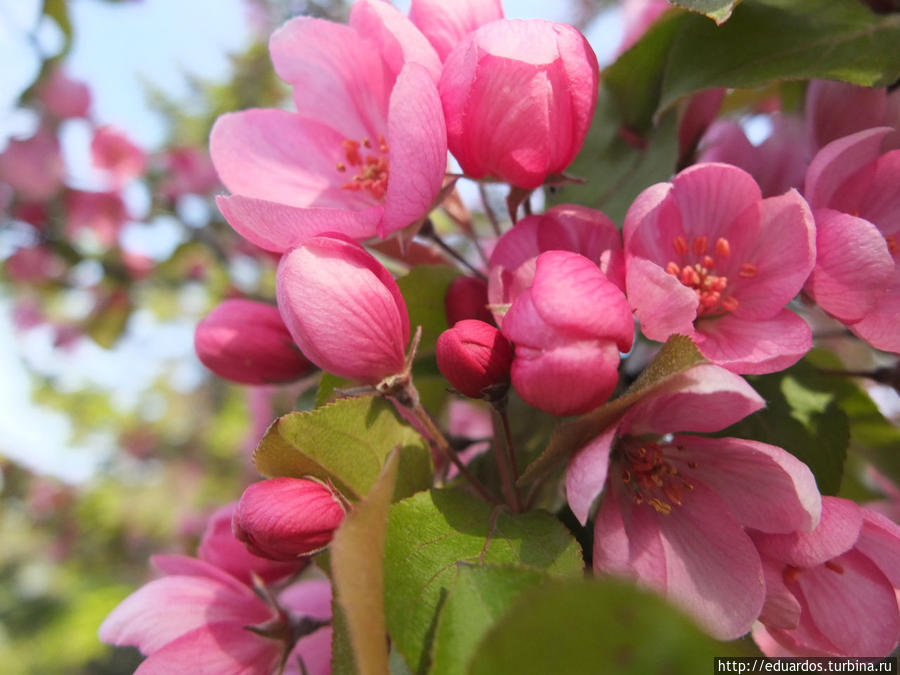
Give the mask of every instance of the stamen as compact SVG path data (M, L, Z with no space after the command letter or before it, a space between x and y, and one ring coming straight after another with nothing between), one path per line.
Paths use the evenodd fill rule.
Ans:
M892 255L896 255L900 246L898 246L897 238L893 235L885 235L885 239L888 245L889 251Z
M702 260L702 266L708 270L712 269L715 264L715 259L708 255L705 255Z
M695 254L699 256L704 254L707 249L708 239L706 235L701 235L694 238L693 243L693 250Z
M344 139L341 146L345 156L346 162L338 162L335 167L339 173L346 173L348 165L359 168L350 180L340 185L342 189L359 192L366 192L377 200L382 200L386 193L389 174L388 148L383 136L378 136L378 153L362 154L361 148L372 149L373 145L369 138L363 138L361 142L350 139Z
M756 276L758 272L758 269L756 265L752 263L743 263L740 268L739 275L742 278L751 278Z
M824 562L825 567L839 574L844 574L844 570L843 567L831 560Z
M730 295L721 300L721 305L723 309L729 312L733 312L737 309L739 305L739 301L733 296Z
M716 240L714 249L717 256L724 259L728 258L730 255L730 245L727 239L721 237Z
M688 251L688 245L686 240L683 235L677 235L673 241L673 246L675 250L678 255L685 255Z
M802 569L789 565L787 565L784 570L782 574L783 580L785 584L789 584L795 582L801 573Z
M667 264L666 270L668 274L678 277L680 274L680 268L678 264L672 261Z
M336 169L337 171L342 173L346 171L346 165L342 162L340 162L336 164Z

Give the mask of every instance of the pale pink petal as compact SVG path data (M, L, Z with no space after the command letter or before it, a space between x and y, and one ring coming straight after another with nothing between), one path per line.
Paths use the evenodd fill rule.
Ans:
M680 215L672 202L671 193L672 183L657 183L643 190L635 199L627 211L623 226L623 236L625 248L630 252L634 249L633 238L639 229L643 229L641 238L646 250L638 250L637 254L657 261L675 252L670 248L672 241L666 241L664 250L659 248L659 241L666 238L666 234L661 234L661 228L667 228L672 238L683 233L680 221ZM670 203L671 207L666 210L666 217L660 218L659 209L665 203ZM641 226L649 219L645 229ZM675 225L670 224L674 219Z
M884 153L876 160L871 174L867 171L863 171L845 184L836 196L834 207L840 210L852 213L858 211L859 215L876 225L884 235L900 235L900 191L896 187L900 181L900 149ZM855 199L853 183L858 179L864 182L859 191L864 195L861 199ZM845 202L844 190L849 191ZM900 251L895 250L893 254L898 255Z
M760 201L761 195L759 187L750 175L737 167L725 164L698 164L682 171L672 181L672 194L680 212L685 236L690 243L697 236L705 235L711 243L719 237L728 237L731 225L746 209Z
M882 515L863 507L862 512L864 523L855 548L875 563L887 577L895 588L900 589L900 526Z
M843 184L855 174L877 159L880 153L884 138L894 130L889 127L877 127L852 134L832 142L819 151L813 159L807 171L804 189L804 195L812 208L833 207L834 197Z
M694 476L717 494L742 526L773 533L810 532L818 523L821 511L821 499L813 474L805 464L781 448L756 441L733 438L707 438L692 436L676 436L672 443L683 449L673 455L680 464L695 464L684 474Z
M784 657L797 656L796 652L783 645L773 637L773 633L779 632L774 629L769 630L762 624L758 622L753 625L751 633L753 640L762 653L770 657Z
M753 388L741 377L717 365L704 363L693 367L673 377L660 388L636 403L625 413L621 425L622 432L637 436L650 433L663 434L682 431L711 432L725 428L763 407L766 403Z
M424 68L412 62L400 72L390 99L388 135L390 170L386 193L384 218L379 227L379 235L383 237L422 219L428 214L442 186L447 160L447 144L443 113L437 91Z
M895 277L893 282L886 292L879 296L879 300L875 307L860 321L850 326L851 330L860 337L876 348L900 354L900 331L898 327L900 323L900 273L895 273Z
M300 639L289 657L284 670L284 675L331 675L331 666L333 631L331 626L326 626ZM298 661L302 661L303 669L299 665Z
M434 48L420 30L406 17L395 8L382 0L361 0L353 5L349 18L349 25L361 35L374 41L392 76L397 77L406 63L416 63L424 67L435 86L441 76L441 60Z
M840 650L827 639L815 625L809 613L809 609L801 593L797 597L801 610L801 615L799 623L796 628L788 630L769 627L768 631L770 638L780 647L775 654L763 649L764 653L771 655L783 654L787 656L831 656L840 655Z
M230 587L238 593L242 593L247 589L247 585L240 581L230 573L206 560L175 554L159 554L151 556L151 562L154 567L165 574L171 576L191 576L208 577Z
M241 235L254 244L266 250L277 252L285 252L300 245L312 236L335 232L357 240L364 240L375 236L377 226L385 209L380 206L372 206L358 210L314 207L304 208L236 195L229 196L221 195L216 198L216 203L227 222Z
M682 155L691 150L715 118L719 111L727 90L723 88L714 88L705 90L691 96L688 103L678 129L679 148Z
M773 318L762 320L746 320L730 315L697 322L698 348L708 359L734 372L750 374L760 374L778 371L793 365L808 352L812 345L810 328L804 320L785 308Z
M742 126L735 120L719 120L711 125L704 136L700 145L700 153L698 158L699 162L715 162L731 164L744 170L755 176L758 164L758 149L750 143Z
M580 524L585 525L588 519L591 506L604 487L606 480L609 462L609 454L618 428L618 424L612 424L571 457L567 467L565 481L567 502Z
M814 79L809 82L806 95L806 118L812 140L820 148L833 141L861 130L871 128L884 123L887 109L886 92L884 88L863 87L844 82Z
M895 278L895 265L881 232L867 220L829 209L819 209L815 212L817 257L815 267L806 284L805 290L825 311L844 322L857 321L873 310L880 296Z
M136 675L260 675L275 672L282 655L282 646L280 642L257 635L245 629L242 622L235 623L227 622L201 626L171 642L144 661L135 672Z
M342 159L342 136L331 127L319 122L304 119L287 111L255 109L220 116L213 127L210 138L210 153L220 178L231 192L257 199L262 199L292 206L314 206L348 209L361 209L372 204L372 200L364 197L362 192L340 189L346 177L337 171L336 166Z
M828 560L845 552L855 545L863 524L862 510L854 503L848 500L828 497L822 499L821 520L813 532L795 532L787 534L753 534L753 540L762 555L799 568L808 568L823 564Z
M278 595L279 604L298 616L307 616L323 620L332 617L332 592L330 582L326 579L308 579L292 584Z
M390 73L374 41L349 26L315 18L299 17L289 21L271 35L269 45L272 61L278 76L294 87L294 99L298 115L325 123L340 131L341 137L361 141L365 136L373 140L385 131L389 98L395 74Z
M412 0L409 13L410 19L430 41L442 61L446 59L450 52L468 33L489 22L503 18L503 12L500 0L455 0L451 3L444 0Z
M762 562L766 588L766 598L759 620L769 628L790 629L796 628L799 624L801 616L801 605L794 594L785 585L783 577L784 565L767 559L763 557ZM756 639L756 633L754 629L754 639Z
M640 324L642 333L652 340L664 341L672 334L694 336L694 322L699 304L697 293L654 262L641 258L632 258L626 260L626 292L636 318Z

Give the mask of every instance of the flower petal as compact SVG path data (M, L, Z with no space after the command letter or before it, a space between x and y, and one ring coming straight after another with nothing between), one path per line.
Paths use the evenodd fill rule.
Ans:
M807 171L804 188L804 195L812 208L834 207L833 201L842 185L858 172L878 158L884 138L894 130L890 127L875 127L841 138L828 144L815 155Z
M786 629L792 629L797 627L800 621L802 608L796 597L786 586L783 579L783 573L784 565L764 558L762 562L766 586L766 599L759 620L769 628Z
M626 260L626 294L644 335L653 340L664 341L672 334L679 334L693 337L695 333L693 324L699 304L699 298L694 290L684 285L676 278L653 261L635 257Z
M604 487L606 481L609 462L609 454L618 428L618 424L612 424L573 455L568 464L565 477L566 495L569 506L580 523L584 526L588 519L591 506Z
M900 332L897 328L900 317L900 269L895 274L894 281L887 291L880 296L877 304L864 318L849 327L854 333L876 348L900 354Z

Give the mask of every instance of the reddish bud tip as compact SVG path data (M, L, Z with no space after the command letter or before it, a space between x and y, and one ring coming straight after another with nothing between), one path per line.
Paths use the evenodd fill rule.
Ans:
M445 306L448 325L452 327L458 322L467 319L476 319L489 324L493 322L492 315L487 308L488 300L488 288L486 282L475 277L462 276L456 278L450 285L445 296Z
M510 344L496 328L484 322L476 320L461 320L454 327L443 332L438 340L436 350L437 363L441 372L457 391L472 398L484 398L486 389L508 383L510 367L513 359L513 350Z

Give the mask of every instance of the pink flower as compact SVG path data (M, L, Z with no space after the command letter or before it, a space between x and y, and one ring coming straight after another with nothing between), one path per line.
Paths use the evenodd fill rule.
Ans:
M220 116L211 134L210 151L219 176L233 196L217 199L223 215L238 232L258 246L279 252L291 249L315 234L338 231L354 239L384 236L424 219L441 189L446 167L446 134L436 84L441 62L424 36L396 10L380 0L360 0L351 10L349 27L307 17L294 19L273 34L269 46L276 73L293 87L297 114L279 110L252 110Z
M452 2L437 0L412 0L409 15L410 19L428 39L443 62L455 46L461 42L468 33L489 22L503 18L503 12L500 0L456 0Z
M32 137L24 140L11 140L6 148L0 155L0 182L10 185L20 199L35 201L46 201L53 197L61 187L64 170L59 143L55 133L44 127L40 127Z
M71 79L66 75L62 68L57 66L52 70L50 74L39 86L36 93L37 97L54 117L61 120L71 118L87 117L91 102L91 95L88 86L83 82Z
M793 189L779 197L762 199L758 185L745 171L725 164L699 164L680 172L671 183L660 183L644 190L628 210L624 225L627 295L645 336L661 342L674 333L690 336L707 358L737 373L766 373L786 368L803 356L811 347L811 334L807 323L784 307L801 289L815 262L815 231L811 213L803 198Z
M234 673L274 673L292 649L295 654L303 654L304 643L310 643L318 653L322 648L319 632L330 633L330 629L315 630L330 617L330 588L327 581L311 581L301 582L283 593L291 607L306 605L307 629L314 632L301 638L295 647L290 638L290 626L304 617L289 612L289 607L268 604L248 586L213 565L185 556L155 556L152 563L167 575L147 584L123 601L106 619L100 627L100 639L111 644L135 646L148 657L137 669L137 675L159 675L183 672ZM329 669L311 671L325 675ZM317 664L322 659L318 654L314 654Z
M295 342L307 358L325 370L339 376L375 385L384 378L402 371L405 364L405 349L409 339L409 320L405 302L391 274L361 246L341 235L319 235L282 257L277 274L277 295L279 311Z
M296 346L276 307L262 303L243 299L229 299L221 303L197 325L194 338L194 346L200 360L217 375L226 379L243 384L267 384L292 381L311 371L313 367Z
M206 195L217 187L219 183L217 175L211 159L206 151L188 146L170 149L165 158L165 164L166 176L160 185L159 191L171 200L186 194Z
M812 161L806 176L805 195L814 210L817 226L817 262L805 290L827 312L849 326L854 333L877 348L900 353L900 332L897 328L900 315L900 195L900 150L883 151L893 129L886 127L879 127L856 133L833 142L821 150Z
M672 6L666 0L622 0L621 9L625 32L622 43L618 50L619 55L637 42L662 13Z
M65 272L67 268L63 260L58 257L48 246L39 246L16 249L4 262L4 269L9 278L13 281L27 283L42 282L60 278Z
M886 88L873 88L859 86L844 82L814 79L809 82L806 98L806 112L810 140L817 151L835 140L873 127L884 126L900 127L900 95L896 91L888 95ZM894 134L894 148L900 140L900 135Z
M198 558L226 572L250 587L253 582L252 576L256 575L266 583L273 583L296 574L306 566L308 560L275 561L269 558L255 555L248 550L244 543L238 540L233 532L232 521L238 502L232 502L215 511L210 518L203 533L197 552Z
M885 656L891 653L900 638L900 614L895 593L900 587L900 527L884 517L845 499L823 497L821 522L814 531L777 534L750 533L763 559L767 588L766 602L760 621L765 628L754 630L754 637L765 653L780 652L797 656Z
M478 320L462 320L441 334L438 339L436 347L436 357L439 370L455 389L462 394L471 398L495 397L494 393L488 390L500 389L496 393L503 396L508 388L510 368L513 357L512 347L503 335L494 326Z
M534 407L561 416L587 412L607 400L618 382L619 352L628 352L632 343L634 327L630 310L622 291L606 277L593 261L571 251L549 251L537 257L531 285L516 297L502 323L503 334L516 346L511 372L512 386L521 398Z
M454 279L449 286L445 296L445 309L448 325L452 327L459 321L466 319L476 319L488 323L492 322L492 316L487 307L488 301L488 290L487 283L479 278L467 276L461 276Z
M613 222L602 212L578 205L557 205L543 214L525 217L499 239L491 255L488 296L490 304L497 307L509 304L532 283L537 256L544 252L554 250L573 251L593 261L609 280L624 290L624 260L620 233Z
M130 216L126 206L119 192L89 192L77 190L67 190L64 198L66 206L66 233L68 237L75 238L86 232L95 238L98 245L108 249L116 243L119 232Z
M820 500L812 474L804 464L780 448L758 442L732 438L709 438L679 433L686 431L706 433L720 430L764 406L764 401L741 377L712 364L702 364L680 374L633 405L571 458L566 474L567 501L579 521L586 524L593 501L604 491L594 526L594 571L628 576L663 593L693 615L714 637L731 640L748 631L762 609L765 593L762 563L744 527L779 533L813 529L819 518Z
M137 146L122 132L108 125L97 129L91 143L91 150L93 162L96 167L106 170L112 175L114 186L120 186L129 180L141 176L146 170L146 154Z
M502 20L487 24L470 34L447 57L439 84L440 95L447 126L449 148L466 174L474 179L494 178L525 189L537 188L551 174L563 172L579 151L591 122L597 97L598 67L596 57L584 37L573 27L541 20Z

